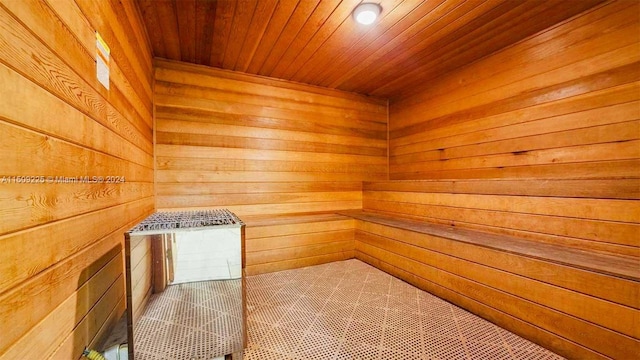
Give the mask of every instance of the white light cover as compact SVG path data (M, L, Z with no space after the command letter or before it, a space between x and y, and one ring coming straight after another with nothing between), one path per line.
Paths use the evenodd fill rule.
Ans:
M354 12L354 16L357 22L364 25L369 25L373 23L376 19L380 13L380 7L378 4L370 3L362 3L355 8Z

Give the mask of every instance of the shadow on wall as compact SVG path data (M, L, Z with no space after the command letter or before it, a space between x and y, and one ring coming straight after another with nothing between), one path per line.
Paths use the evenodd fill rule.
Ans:
M77 285L76 320L76 326L72 335L73 343L68 359L86 359L82 355L85 348L102 350L101 346L105 345L106 338L124 313L126 305L124 267L124 255L122 241L84 268L79 277Z

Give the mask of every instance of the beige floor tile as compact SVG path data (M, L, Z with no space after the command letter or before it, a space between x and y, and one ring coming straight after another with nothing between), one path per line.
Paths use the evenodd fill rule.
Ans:
M247 277L249 320L248 325L249 341L243 360L295 359L300 360L382 360L441 359L445 360L488 359L554 360L563 358L479 317L438 298L358 260L354 259L281 272Z

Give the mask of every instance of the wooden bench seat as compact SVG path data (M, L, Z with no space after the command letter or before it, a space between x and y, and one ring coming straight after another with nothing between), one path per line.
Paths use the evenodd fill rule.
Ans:
M245 224L246 274L252 275L295 268L348 259L354 257L354 220L349 217L331 212L318 212L316 213L303 213L249 216L242 217Z
M425 222L396 216L388 216L376 213L357 210L339 212L340 215L348 216L360 220L413 231L485 247L493 249L530 257L569 266L636 281L640 281L640 259L633 257L583 251L578 249L533 241L510 236L495 234Z
M629 256L592 252L505 235L447 226L394 215L356 210L338 213L355 219L355 257L373 265L479 315L503 327L569 358L634 358L640 351L640 260Z

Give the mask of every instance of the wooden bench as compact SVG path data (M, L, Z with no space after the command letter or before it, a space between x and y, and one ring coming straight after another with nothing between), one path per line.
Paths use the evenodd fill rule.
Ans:
M245 234L246 274L251 275L315 265L323 263L348 259L354 257L354 220L349 217L331 212L320 212L316 213L304 213L273 215L247 216L242 218L246 225Z
M627 359L636 358L640 351L640 260L635 257L594 252L510 236L429 223L399 216L363 211L345 211L338 214L355 218L355 257L371 264L546 347L562 355L572 358L606 358Z

